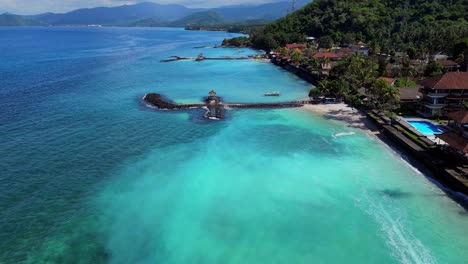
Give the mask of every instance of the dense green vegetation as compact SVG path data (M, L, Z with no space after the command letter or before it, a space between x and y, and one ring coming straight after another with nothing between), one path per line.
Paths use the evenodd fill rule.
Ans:
M224 40L223 39L222 46L233 47L241 47L248 46L250 43L250 41L248 37L235 37L237 38L225 39Z
M27 19L20 16L7 13L3 13L5 14L0 14L0 25L3 26L39 26L44 25L46 24L31 19Z
M395 81L395 86L398 87L409 87L413 88L418 86L416 82L403 78L397 78Z
M398 108L399 104L399 92L397 88L390 85L385 81L377 79L379 66L377 62L372 60L360 53L356 53L341 60L336 64L330 72L329 77L325 80L320 82L316 89L311 89L310 96L321 95L334 96L343 99L349 103L358 106L363 104L362 98L364 97L363 92L368 99L368 106L376 109L385 110L394 110Z
M225 23L225 19L217 13L212 11L204 11L200 12L194 13L185 17L181 19L170 23L169 26L180 27L184 27L187 25L213 25Z
M264 19L256 19L254 20L249 20L242 22L227 23L212 25L189 25L185 26L185 29L190 30L199 30L220 31L225 31L233 33L240 33L249 34L253 32L261 30L267 24L272 22Z
M324 42L330 42L343 45L363 41L368 43L372 51L389 53L393 50L406 50L413 47L416 51L430 52L440 50L453 52L454 45L468 35L468 24L467 20L468 8L468 0L453 0L447 1L435 0L316 0L299 10L268 25L263 29L252 36L253 45L260 48L267 49L282 46L288 42L302 42L305 36L314 36Z

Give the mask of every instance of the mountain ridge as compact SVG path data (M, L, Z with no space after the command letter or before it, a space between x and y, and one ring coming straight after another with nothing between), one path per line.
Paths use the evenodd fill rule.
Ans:
M40 26L47 25L33 19L28 19L18 15L7 13L2 13L4 14L0 14L0 26Z
M114 7L105 7L83 8L64 13L54 13L48 12L35 15L21 16L23 19L36 21L42 24L53 25L81 25L98 24L108 26L123 26L137 24L142 21L153 21L155 26L171 25L171 22L183 19L195 13L207 11L215 12L227 22L237 22L245 20L260 19L275 20L287 14L291 3L287 1L255 5L235 6L226 6L215 8L189 8L182 5L174 4L159 4L151 2L145 2L132 5L125 5ZM299 8L312 0L300 0L297 4Z

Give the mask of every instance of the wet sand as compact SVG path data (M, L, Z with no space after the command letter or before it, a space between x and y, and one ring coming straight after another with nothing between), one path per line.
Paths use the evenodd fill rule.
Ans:
M373 135L379 134L377 127L369 120L367 118L364 113L361 112L355 108L349 106L343 103L337 104L326 104L308 105L304 105L303 108L315 113L323 115L326 119L337 120L346 123L350 127L357 128L362 130L368 134Z

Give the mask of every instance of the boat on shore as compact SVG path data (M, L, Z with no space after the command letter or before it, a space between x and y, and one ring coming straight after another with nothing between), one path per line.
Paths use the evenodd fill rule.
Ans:
M264 96L280 96L280 92L268 92L270 93L265 93Z

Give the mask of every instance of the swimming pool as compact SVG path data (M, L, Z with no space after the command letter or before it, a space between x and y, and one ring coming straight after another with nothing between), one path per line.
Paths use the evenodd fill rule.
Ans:
M413 120L411 121L407 121L408 123L414 127L420 132L425 135L431 135L438 134L442 134L444 131L441 127L428 121L417 120Z

